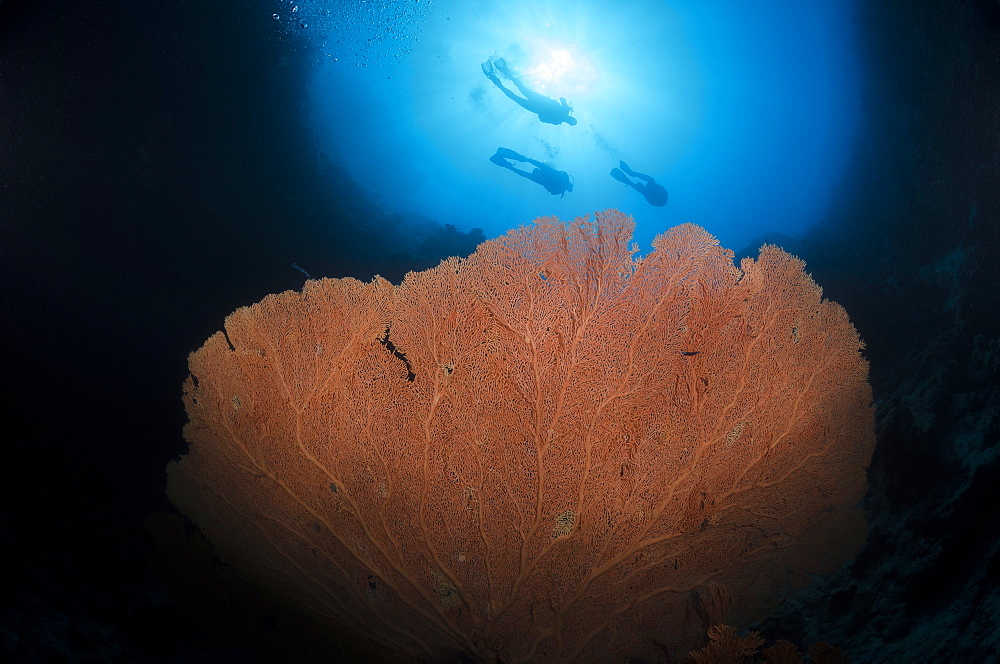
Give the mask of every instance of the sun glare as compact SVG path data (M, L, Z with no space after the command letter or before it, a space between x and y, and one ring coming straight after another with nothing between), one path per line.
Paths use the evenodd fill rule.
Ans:
M315 6L310 25L327 25L331 35L327 52L344 54L316 78L315 126L327 137L325 148L363 186L379 194L386 209L496 234L539 215L557 214L566 218L610 207L630 210L640 218L636 239L644 246L673 222L699 221L730 244L747 244L762 231L792 233L821 217L848 153L858 104L851 66L848 3L803 3L799 0L772 0L765 12L755 0L627 0L610 12L597 0L436 0L396 65L382 57L393 34L383 43L370 43L344 27L358 24L323 16L319 0L296 0L298 7ZM500 146L570 174L574 189L561 197L499 165L491 158ZM637 172L649 174L670 190L669 206L653 206L614 174L623 161ZM575 123L551 124L531 109L530 95L565 101ZM403 4L403 0L378 0L380 5ZM362 118L371 131L357 131Z
M575 45L537 37L533 42L529 51L528 65L522 73L526 80L537 91L543 94L558 96L577 97L589 93L592 84L597 77L597 70L590 58Z

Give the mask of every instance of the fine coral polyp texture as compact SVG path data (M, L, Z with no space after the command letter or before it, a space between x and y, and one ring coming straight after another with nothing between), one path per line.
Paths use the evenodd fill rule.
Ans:
M680 653L700 645L709 626L696 605L707 589L724 587L733 600L724 619L738 628L765 616L810 574L829 571L857 552L866 534L860 503L875 439L871 395L859 337L841 306L824 300L800 260L771 245L738 267L707 231L687 223L660 235L647 257L635 258L631 218L612 210L565 224L548 217L482 244L474 254L407 277L398 288L385 280L321 279L236 311L191 359L185 390L190 453L169 468L169 495L231 563L322 617L347 626L403 658L440 659L462 652L479 661L596 661L599 656L662 658L664 648Z

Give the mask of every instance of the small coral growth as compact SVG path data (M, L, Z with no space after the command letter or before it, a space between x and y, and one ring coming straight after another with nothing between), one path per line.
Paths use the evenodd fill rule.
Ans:
M744 636L739 636L733 627L726 625L716 625L709 628L708 633L709 642L705 647L690 653L684 661L687 664L802 664L805 660L794 644L786 640L780 640L774 645L759 651L765 640L757 632L751 631ZM842 655L840 649L819 641L808 649L808 653L812 664L848 664L848 660Z

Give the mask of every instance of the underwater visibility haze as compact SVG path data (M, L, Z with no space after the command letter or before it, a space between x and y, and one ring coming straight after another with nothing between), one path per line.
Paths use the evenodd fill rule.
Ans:
M635 216L641 250L646 251L653 236L680 222L699 223L736 250L765 235L795 235L823 220L854 146L860 98L852 2L766 2L626 0L622 2L445 0L428 3L331 3L303 0L275 19L296 37L317 45L321 54L310 76L308 104L318 149L328 154L390 211L430 218L466 231L479 226L489 238L540 216L555 214L565 219L613 207ZM577 124L548 124L509 98L483 74L482 63L499 59L530 89L548 98L566 98ZM489 161L499 146L569 174L573 189L560 196ZM609 175L622 161L666 187L670 199L664 207L650 206L637 191ZM399 20L398 33L376 39L358 25ZM513 90L510 79L500 75L501 83Z

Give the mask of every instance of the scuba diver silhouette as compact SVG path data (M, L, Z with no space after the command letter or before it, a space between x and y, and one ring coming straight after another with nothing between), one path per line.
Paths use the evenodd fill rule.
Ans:
M668 194L665 188L657 183L652 177L641 173L634 172L624 161L620 161L620 168L613 168L610 175L617 180L635 189L642 194L651 205L661 207L667 203L668 198ZM645 184L635 182L627 176L631 176L640 179L645 180Z
M570 176L564 171L559 171L536 160L527 157L507 148L499 147L494 155L490 156L490 161L497 165L512 171L543 186L550 194L564 196L566 192L573 190L573 184ZM512 162L526 162L536 167L530 172L516 168Z
M508 97L530 112L537 114L540 121L549 124L558 125L564 122L572 126L577 125L577 119L571 116L572 108L562 96L558 101L534 91L525 84L517 74L513 74L503 58L492 58L481 64L485 75ZM494 67L510 80L524 96L524 98L518 96L512 91L503 85L496 73Z

